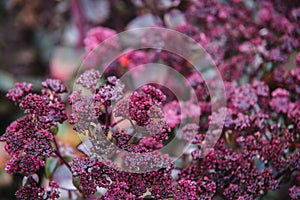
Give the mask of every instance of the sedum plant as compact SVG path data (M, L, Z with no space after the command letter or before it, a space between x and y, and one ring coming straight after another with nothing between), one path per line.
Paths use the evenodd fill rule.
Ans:
M184 59L168 52L145 49L129 51L115 61L111 70L104 75L95 69L88 69L76 79L76 83L81 88L70 93L60 80L48 79L42 83L42 90L37 93L32 92L33 86L28 83L18 83L7 93L7 97L19 106L24 112L24 116L11 123L0 140L6 143L5 149L12 157L6 164L7 173L24 175L23 185L16 193L17 199L58 199L66 190L70 199L231 199L247 200L270 198L274 195L286 194L293 200L300 199L300 95L300 11L298 2L286 1L251 1L252 5L240 0L217 1L196 1L178 1L170 7L150 6L147 0L133 3L137 7L142 5L158 19L154 26L172 28L189 36L202 45L213 58L223 78L225 88L227 107L212 113L209 92L203 79ZM147 84L128 95L125 85L120 79L125 69L131 69L149 62L157 62L165 64L183 74L187 81L186 85L194 90L198 101L194 99L179 100L171 92L161 85ZM76 133L85 138L78 147L82 151L82 144L90 147L89 152L85 151L67 158L67 151L57 139L58 124L66 122L72 124ZM89 30L84 41L86 52L84 58L89 56L97 58L104 52L92 52L97 45L118 32L106 27L96 27ZM52 180L55 169L49 175L43 171L51 159L58 160L57 166L64 166L66 173L71 173L73 189L68 189ZM216 145L205 156L201 145L207 142L205 133L210 125L218 124L224 111L226 115L221 135ZM175 160L159 151L175 138L179 138L191 143L191 147ZM183 20L176 22L166 20L175 11ZM134 157L144 153L151 153L151 165L146 158ZM132 153L122 157L114 153L120 150ZM49 182L47 186L40 184L45 175ZM133 172L138 168L151 169L141 173ZM109 48L118 49L119 45L116 40ZM186 124L180 131L178 127L183 120ZM63 101L62 95L68 95L68 102ZM67 112L68 105L72 105L72 113ZM120 162L120 167L114 164ZM197 108L202 112L196 112Z

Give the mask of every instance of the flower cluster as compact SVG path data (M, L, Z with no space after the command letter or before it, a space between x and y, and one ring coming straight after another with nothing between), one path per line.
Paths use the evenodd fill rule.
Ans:
M48 79L42 83L43 88L40 94L29 93L32 89L32 85L24 83L16 83L16 88L9 91L7 97L14 102L19 104L19 106L24 112L27 115L18 119L8 126L6 132L0 139L2 141L6 142L5 148L8 153L13 156L11 160L6 163L6 169L8 173L16 174L20 174L24 176L29 176L37 172L40 168L45 166L44 157L50 157L54 151L53 145L54 137L52 130L53 128L67 119L65 107L60 94L68 91L61 81L52 79ZM17 194L17 197L21 197L24 192L32 190L32 195L36 195L36 199L41 199L45 198L46 193L42 193L43 189L35 186L31 184L23 187ZM58 198L58 194L51 197L53 199ZM21 198L27 199L26 195Z
M85 61L85 66L88 68L96 67L99 62L99 55L105 54L107 52L101 52L102 48L98 48L102 42L102 45L104 50L105 49L108 51L114 51L119 49L120 47L118 43L117 44L117 39L113 37L116 35L116 31L112 29L103 27L97 27L93 28L88 31L84 40L85 48L86 52L83 57ZM104 41L110 38L110 43Z
M43 200L48 199L52 200L57 199L60 197L60 193L58 190L58 184L53 181L52 180L49 184L49 188L50 186L51 190L46 190L43 188L37 186L36 183L33 183L33 184L21 187L16 193L16 197L19 199L23 199L25 200L30 199Z
M150 109L155 105L160 106L164 102L166 98L164 94L158 89L150 85L147 85L142 88L140 92L137 91L132 94L130 98L129 107L128 109L131 119L136 121L138 126L144 126L150 124L151 120Z
M29 84L24 82L22 83L16 83L15 85L15 89L12 89L7 93L6 97L16 103L20 101L20 99L24 97L25 95L31 91L33 86L31 85L33 84Z
M124 84L118 79L114 76L107 77L107 81L106 84L97 84L100 82L101 74L96 70L92 69L88 70L80 76L78 78L76 82L79 85L83 87L73 92L69 97L69 102L72 106L72 113L70 116L70 123L74 125L74 129L79 132L85 134L89 127L92 122L97 123L99 118L105 113L107 116L109 111L108 108L112 103L120 100L123 96L124 88ZM83 88L91 92L90 93L84 94Z
M42 84L45 89L42 89L41 94L35 94L31 93L25 94L24 91L30 91L25 88L31 88L30 84L16 84L16 88L9 91L7 96L13 100L18 99L19 106L27 115L13 122L7 129L5 134L1 137L1 141L7 142L5 148L11 155L16 156L26 154L38 158L37 156L44 156L49 157L53 150L50 142L53 141L53 136L51 128L59 123L61 123L67 119L65 108L61 98L60 93L66 92L66 89L60 81L49 79L42 83Z
M91 196L91 194L97 193L97 188L101 187L107 189L106 193L99 199L114 199L115 196L122 197L126 199L135 199L141 196L148 191L150 191L152 196L159 198L166 198L171 195L172 190L171 181L172 183L171 172L171 168L163 168L157 171L142 173L132 173L123 171L119 169L115 169L109 167L103 163L92 158L75 158L71 164L71 168L73 175L74 179L73 181L75 185L84 195ZM171 190L165 191L166 186Z
M71 168L73 176L76 180L77 176L79 180L78 186L81 192L85 194L93 194L96 192L96 188L97 186L102 187L108 184L110 182L109 181L105 175L107 175L103 172L105 171L104 166L101 162L91 159L87 158L74 158L72 165L71 163Z

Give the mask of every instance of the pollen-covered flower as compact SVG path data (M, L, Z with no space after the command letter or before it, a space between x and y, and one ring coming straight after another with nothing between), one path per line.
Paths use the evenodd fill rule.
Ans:
M129 110L129 105L130 99L126 97L122 99L118 101L117 101L115 106L113 112L115 116L115 117L119 117L130 118L129 112L128 108Z
M70 115L70 119L69 123L74 125L74 129L80 133L81 133L85 134L91 124L92 123L96 123L98 118L102 115L101 106L102 108L102 103L95 101L92 95L86 94L81 94L80 90L74 92L73 93L69 98L69 102L71 103L72 107L72 112Z
M169 139L168 138L168 133L172 132L171 131L171 129L168 125L164 119L159 119L157 120L151 120L149 124L146 127L147 130L153 138L154 137L157 141L161 141Z
M247 200L268 198L271 190L277 190L284 184L288 183L291 188L281 187L280 192L282 197L289 195L291 199L299 199L300 167L299 153L300 107L300 22L300 10L298 1L266 0L249 2L241 0L159 1L159 5L153 7L148 1L134 0L132 4L125 0L121 7L112 2L107 8L113 11L135 10L139 13L118 12L119 20L110 19L104 23L117 29L98 26L88 30L84 42L86 52L83 56L83 67L103 68L106 75L95 69L88 70L79 76L75 82L78 90L67 96L63 96L67 89L60 80L48 79L42 82L40 91L33 90L32 84L18 83L7 93L6 97L18 105L25 115L10 124L0 139L11 158L6 164L6 172L24 176L22 187L15 193L18 199L27 200L58 199L60 189L65 189L64 182L72 181L73 185L69 192L63 192L61 198L97 200L102 199L216 199L230 199ZM164 79L159 83L152 82L142 86L130 94L120 77L129 73L133 77L126 80L130 87L137 83L135 79L145 69L137 67L149 62L162 64L174 69L186 80L181 86L177 78L172 79L170 73L163 73ZM77 148L82 154L71 154L57 142L58 124L67 121L78 133L85 134ZM222 101L209 94L210 83L216 86L214 81L205 83L209 80L215 80L213 68L216 68L224 83L226 97ZM180 46L177 39L161 32L164 27L171 27L195 41L195 45ZM144 22L149 25L153 25L153 29L140 34L136 32L125 40L117 32L132 26L145 26ZM60 186L50 179L56 179L60 171L67 177ZM180 139L191 144L185 151L180 151L181 146L174 142ZM72 110L67 117L68 107L65 107L64 97L68 97ZM142 45L155 48L130 49L127 45L134 43L134 48ZM197 53L197 43L201 44L207 53ZM44 188L44 174L51 183ZM177 55L172 49L182 50L183 55ZM83 11L88 11L92 4L86 4ZM75 11L81 11L80 5L75 3ZM87 12L83 12L87 15L82 22L91 18ZM84 14L80 12L74 12L75 16Z

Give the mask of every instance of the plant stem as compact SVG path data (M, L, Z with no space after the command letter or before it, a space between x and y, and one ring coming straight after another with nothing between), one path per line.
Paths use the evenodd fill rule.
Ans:
M110 127L111 128L112 128L118 124L119 123L125 120L125 118L123 118L113 123Z
M71 167L67 161L63 157L60 152L58 144L55 137L54 138L53 142L54 141L55 148L56 148L54 152L58 157L61 161L63 163L67 166L70 171L71 171Z
M83 42L87 26L87 20L83 10L83 8L79 1L77 0L71 0L71 11L72 17L74 22L77 27L79 33L79 37L77 45L77 47L81 47L83 46Z
M107 130L109 126L109 119L108 106L105 106L105 126Z
M68 196L70 200L72 199L72 194L71 190L68 190Z

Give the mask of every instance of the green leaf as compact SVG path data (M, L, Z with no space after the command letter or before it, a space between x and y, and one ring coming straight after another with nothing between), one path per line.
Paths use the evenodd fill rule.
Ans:
M73 159L73 157L69 155L64 155L63 157L67 162L71 162Z
M51 179L54 172L58 165L59 161L59 159L58 158L50 157L51 158L47 158L45 168L45 174L48 179Z
M58 126L55 126L51 127L51 131L54 135L58 135L57 134L59 130Z
M74 186L78 189L80 188L80 181L79 177L73 177L72 181Z

